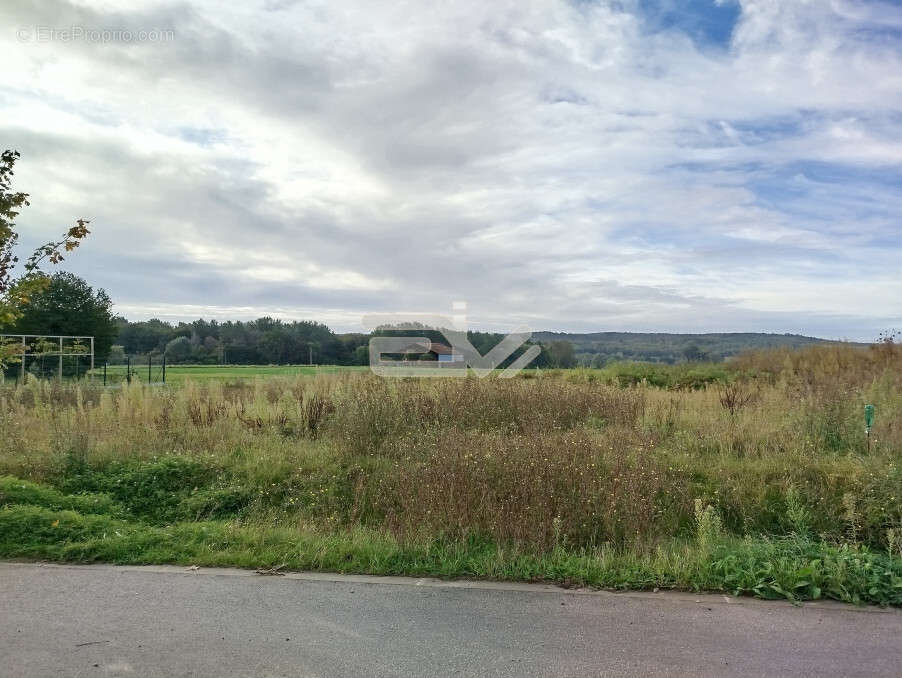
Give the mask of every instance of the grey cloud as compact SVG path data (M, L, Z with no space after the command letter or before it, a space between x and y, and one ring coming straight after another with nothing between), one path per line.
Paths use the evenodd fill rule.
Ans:
M21 221L39 235L57 230L60 217L91 216L96 232L71 264L127 307L246 308L445 311L453 299L468 299L485 324L526 320L542 329L772 329L865 332L902 312L896 305L864 321L840 298L834 314L805 307L808 292L835 281L837 275L890 290L900 225L894 188L860 175L862 168L898 168L902 120L887 113L902 97L885 91L900 50L881 56L820 7L745 21L730 54L705 55L677 35L645 40L630 15L605 2L579 7L561 2L442 5L427 12L355 5L270 2L250 22L240 9L188 2L104 13L81 5L35 1L1 9L7 22L175 28L172 43L21 46L24 62L37 73L66 64L90 99L63 80L18 81L0 92L0 110L52 111L69 116L59 127L3 118L0 134L23 152L21 177L36 203ZM860 176L843 191L806 177L784 179L790 166L816 159ZM775 303L765 282L792 279L800 292L794 313ZM823 60L828 76L796 66L800 52ZM823 49L812 39L837 34L846 44ZM794 43L787 24L814 22ZM780 36L773 55L760 51L771 34ZM877 86L861 86L860 69L870 69ZM856 220L871 229L866 238L847 226ZM781 184L794 191L769 194L766 185Z

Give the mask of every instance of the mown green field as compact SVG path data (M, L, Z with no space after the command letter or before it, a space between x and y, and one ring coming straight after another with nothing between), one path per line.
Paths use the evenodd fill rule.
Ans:
M520 379L554 378L574 382L597 383L623 387L642 385L674 390L699 389L709 385L728 382L737 371L727 363L678 364L674 365L630 362L621 362L601 368L553 369L525 369L519 375ZM202 382L210 380L233 381L275 377L312 377L318 375L368 372L369 366L246 365L167 365L166 370L166 382L176 384L192 381ZM134 380L142 383L162 381L162 369L159 363L152 364L149 375L147 364L136 363L131 366ZM107 376L110 383L124 381L126 373L126 365L107 366ZM91 376L97 381L102 381L103 368L96 368Z
M369 370L367 366L295 366L273 365L249 365L245 366L229 365L166 365L166 383L182 383L188 380L195 381L205 381L212 380L229 381L273 377L314 376L318 374L333 374L341 372L356 372ZM124 380L126 373L126 365L107 366L107 377L110 382ZM141 382L148 382L148 365L135 364L131 367L134 379ZM155 383L162 381L162 369L160 364L151 364L150 380ZM93 379L102 381L104 369L98 368L93 373Z

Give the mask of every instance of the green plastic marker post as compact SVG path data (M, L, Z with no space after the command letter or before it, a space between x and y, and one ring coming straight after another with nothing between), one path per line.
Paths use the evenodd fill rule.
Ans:
M868 452L870 452L870 433L873 426L875 409L872 404L865 404L865 412L866 434L867 438Z

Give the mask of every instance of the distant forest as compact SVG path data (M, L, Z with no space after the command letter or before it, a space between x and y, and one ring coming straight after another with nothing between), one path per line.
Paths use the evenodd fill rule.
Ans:
M117 317L118 336L108 358L111 363L124 361L126 356L165 355L169 363L220 364L305 364L364 365L368 363L368 343L371 335L360 333L337 334L324 324L310 321L290 322L265 317L252 321L231 321L223 322L199 320L188 323L171 324L160 320L132 322ZM542 353L533 364L542 367L601 367L612 362L631 361L666 363L720 361L748 350L781 346L797 347L825 341L811 337L757 333L686 334L628 333L605 332L585 334L536 332L531 342L542 346ZM484 353L499 341L504 335L483 332L469 332L471 344ZM427 332L434 340L442 340L438 333ZM386 330L377 334L396 333Z
M535 341L545 344L557 341L568 341L573 347L575 360L580 366L601 367L612 362L631 361L666 363L720 361L750 350L783 347L795 348L817 343L824 343L828 340L794 334L732 333L685 334L604 332L582 334L549 332L537 332L532 335Z

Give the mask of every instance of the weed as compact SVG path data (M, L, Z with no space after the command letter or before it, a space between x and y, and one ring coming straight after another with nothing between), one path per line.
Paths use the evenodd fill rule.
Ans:
M722 407L729 412L730 416L734 418L754 400L755 393L739 382L733 382L719 388L719 400Z
M696 540L700 550L704 553L709 553L714 544L718 542L723 536L722 521L716 509L710 505L705 505L701 498L696 498L694 504L694 508L696 531Z

